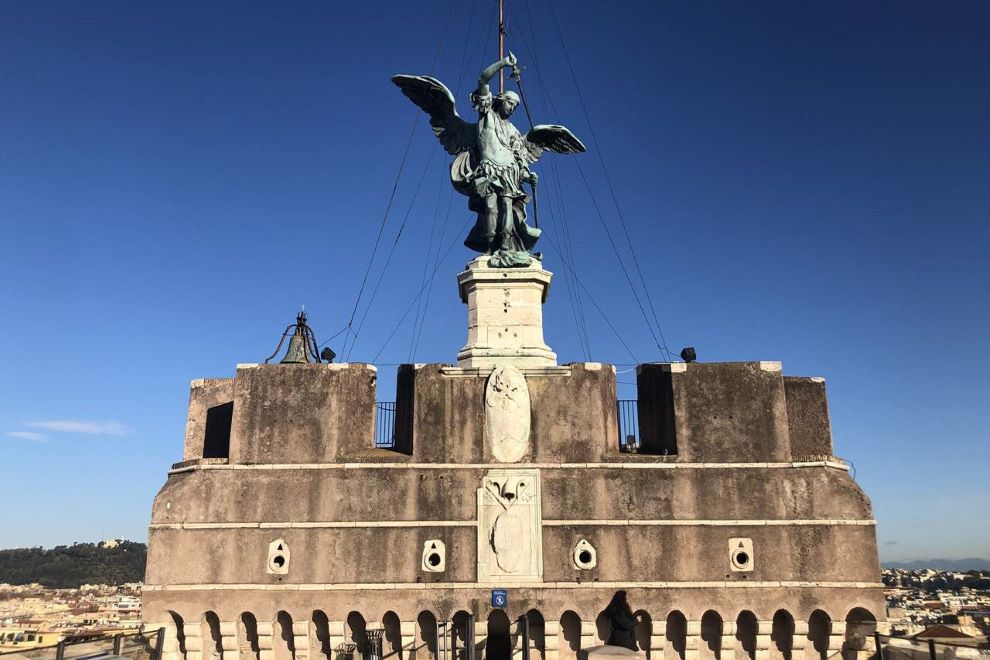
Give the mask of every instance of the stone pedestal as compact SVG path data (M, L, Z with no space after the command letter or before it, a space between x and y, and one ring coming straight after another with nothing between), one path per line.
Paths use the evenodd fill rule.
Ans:
M531 266L524 268L492 268L487 265L488 256L481 256L470 262L466 270L458 275L460 298L468 305L468 340L457 356L458 366L488 368L505 365L520 367L543 367L556 365L556 355L543 340L542 305L546 300L552 274L540 267L540 262L535 260Z

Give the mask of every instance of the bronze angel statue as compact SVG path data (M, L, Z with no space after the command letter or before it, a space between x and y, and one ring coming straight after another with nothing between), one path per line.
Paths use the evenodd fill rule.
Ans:
M511 54L481 71L477 89L469 96L479 118L477 123L467 122L457 114L454 96L438 79L424 76L396 75L391 78L405 95L430 116L430 124L444 149L455 158L449 171L454 189L469 198L468 207L478 218L463 244L474 251L490 255L489 265L493 267L527 267L532 261L531 251L541 234L541 229L527 225L526 210L530 197L523 189L523 184L528 182L535 192L538 178L530 169L546 149L563 154L585 152L585 146L563 125L536 125L523 136L509 120L520 101L519 94L509 91L493 96L488 83L503 67L511 67L518 76L517 59Z

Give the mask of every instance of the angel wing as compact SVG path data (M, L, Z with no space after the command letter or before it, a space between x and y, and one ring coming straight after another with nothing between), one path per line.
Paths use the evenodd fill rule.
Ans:
M451 155L456 155L474 148L476 137L475 124L466 122L458 116L455 106L455 99L447 87L437 79L425 76L395 75L391 79L409 99L430 116L430 124L444 149Z
M557 153L565 154L582 153L586 151L585 145L566 127L559 125L538 125L531 128L525 137L523 156L527 165L533 163L542 156L544 149L548 149Z

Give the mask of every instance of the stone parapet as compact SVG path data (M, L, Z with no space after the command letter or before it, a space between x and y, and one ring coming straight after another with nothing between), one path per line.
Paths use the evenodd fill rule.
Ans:
M191 381L183 456L184 460L227 457L229 452L229 438L232 418L234 395L234 379L199 379Z
M788 423L788 410L780 362L745 362L741 363L674 363L642 364L637 369L641 442L644 452L676 454L682 461L733 462L788 461L791 457Z
M784 376L784 382L787 405L788 429L791 453L795 460L804 460L812 458L827 457L833 455L833 448L829 412L824 379L816 377L802 377Z
M365 364L301 364L297 365L239 365L234 383L234 401L230 440L230 463L330 463L339 461L349 453L361 453L374 445L376 368Z
M396 418L396 450L409 454L414 462L457 463L469 464L493 461L492 449L485 437L485 387L492 369L462 368L436 364L403 365L399 371ZM618 429L616 417L616 381L614 368L600 363L576 363L560 367L522 368L531 401L531 438L524 462L585 462L600 461L611 455L618 455Z

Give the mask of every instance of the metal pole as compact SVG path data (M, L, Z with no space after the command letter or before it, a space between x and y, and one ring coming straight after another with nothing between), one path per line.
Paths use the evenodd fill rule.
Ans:
M153 655L153 660L161 660L162 654L162 650L164 639L164 635L165 631L164 627L160 627L157 631L156 636L156 642L155 651Z
M531 182L532 193L533 201L533 208L534 224L535 228L539 228L538 212L537 197L537 183Z
M476 649L475 636L475 615L472 613L468 618L467 624L468 628L465 635L467 650L466 656L467 660L475 660Z
M523 644L522 649L522 660L530 660L530 633L528 616L524 614L521 618L520 621L522 625L522 640Z
M503 0L498 0L498 14L499 12L498 23L499 49L499 59L501 60L505 57L504 48L504 38L505 34L504 30L503 7ZM504 93L504 87L505 83L504 78L504 69L499 69L499 87L500 93Z
M58 642L56 650L56 660L63 660L65 653L65 640L61 640L63 641Z
M113 637L113 655L119 656L121 651L121 647L122 637L119 633Z
M937 654L934 640L930 639L929 638L928 643L930 660L937 660Z
M878 631L876 631L873 633L876 648L878 660L884 660L882 645L880 635Z

